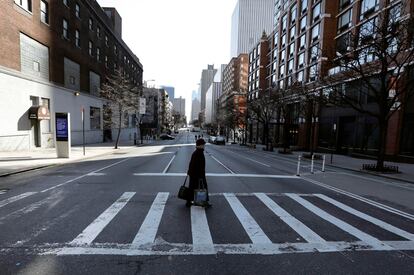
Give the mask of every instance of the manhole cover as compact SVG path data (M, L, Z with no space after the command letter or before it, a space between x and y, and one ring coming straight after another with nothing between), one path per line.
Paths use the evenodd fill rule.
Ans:
M0 189L0 195L5 193L9 191L9 189Z

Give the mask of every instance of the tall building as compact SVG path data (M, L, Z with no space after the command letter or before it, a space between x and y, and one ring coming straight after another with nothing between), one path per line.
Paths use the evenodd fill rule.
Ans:
M205 109L206 105L206 94L212 82L217 71L218 70L214 68L214 65L208 65L207 69L202 70L201 80L200 83L201 111L202 113Z
M222 73L226 65L222 64L215 74L213 81L208 90L206 96L205 120L205 123L215 123L217 119L217 114L218 100L222 93Z
M194 98L192 101L191 112L191 120L198 120L200 111L201 111L200 106L201 108L201 104L198 98Z
M169 100L172 102L173 102L173 100L175 97L175 88L171 86L161 86L161 88L162 88L167 92Z
M231 57L236 57L243 53L248 53L255 45L259 40L263 31L267 33L271 33L273 29L274 4L275 0L238 0L234 9L232 17L231 36Z
M0 89L0 150L29 150L35 147L54 147L55 118L54 112L67 112L71 114L72 144L82 144L82 115L80 109L84 112L86 141L91 143L102 142L104 133L104 125L103 110L105 101L100 98L101 85L105 78L120 68L128 79L138 87L142 86L143 67L138 58L128 47L122 39L122 19L114 8L103 8L95 1L80 0L74 1L17 0L3 2L0 12ZM123 127L127 128L121 138L128 138L136 129L133 114L130 114ZM45 107L50 113L50 117L40 117L30 111Z
M173 111L178 113L182 116L185 116L185 98L183 98L180 96L181 97L172 99L173 109Z

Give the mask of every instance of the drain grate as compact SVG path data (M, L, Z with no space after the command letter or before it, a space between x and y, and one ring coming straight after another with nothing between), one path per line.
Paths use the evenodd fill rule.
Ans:
M113 155L124 155L128 153L125 152L117 152L113 153Z

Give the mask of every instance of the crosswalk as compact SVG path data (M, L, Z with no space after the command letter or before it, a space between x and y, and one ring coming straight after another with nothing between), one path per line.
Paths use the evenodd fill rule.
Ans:
M212 194L211 196L224 198L236 219L247 235L250 241L245 243L215 243L208 219L208 211L220 211L220 209L206 209L194 206L189 209L192 243L178 243L168 242L162 238L159 232L160 225L168 199L176 199L167 192L161 192L157 194L150 208L135 237L131 243L98 243L94 241L103 230L136 194L132 192L126 192L88 226L71 242L60 247L47 250L43 254L72 255L191 255L211 255L219 253L228 254L252 254L271 255L289 253L335 252L344 251L375 251L414 250L414 234L370 215L364 213L330 197L322 194L277 194L277 196L290 200L319 218L333 225L338 229L356 238L356 240L330 241L325 239L302 221L293 215L290 210L276 202L274 194L257 193L243 194L243 196L259 200L275 216L269 216L268 220L279 219L293 231L305 241L276 243L271 240L269 233L261 227L237 194L231 193ZM356 217L393 234L398 236L399 240L382 240L366 232L364 228L359 228L337 217L308 200L312 197L328 203L333 207L344 211ZM235 230L233 227L226 230Z
M152 195L147 194L143 215L133 236L128 243L105 241L102 233L116 223L122 223L122 227L132 226L131 220L122 220L122 214L134 200L143 202L141 195L135 192L124 192L96 217L92 217L89 224L68 242L41 245L36 250L41 254L64 255L214 255L219 253L226 254L249 254L272 255L290 253L320 253L350 251L381 251L414 250L414 225L402 217L401 222L378 215L376 211L361 210L361 206L351 205L350 201L344 201L337 197L324 194L268 193L211 193L212 202L220 202L211 209L193 206L189 210L173 195L167 192L162 192ZM180 232L181 228L173 228L167 224L171 217L171 206L173 210L189 211L188 216L183 213L182 228L188 227L191 234L191 242L175 242L166 232L173 230ZM28 192L0 201L0 208L36 194ZM346 238L333 240L327 233L330 229L341 232L338 236L350 236ZM243 242L231 242L227 237L236 234L246 236ZM291 238L285 237L289 234L298 237ZM123 233L116 231L111 233L115 235ZM226 222L217 224L218 220ZM365 205L372 210L373 206ZM282 239L286 241L274 241Z

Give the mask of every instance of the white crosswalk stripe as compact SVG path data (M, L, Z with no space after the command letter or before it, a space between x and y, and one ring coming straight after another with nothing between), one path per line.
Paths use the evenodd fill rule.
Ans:
M243 227L253 243L265 244L272 243L270 239L266 235L254 219L239 201L234 194L229 193L224 195L231 207L237 217L241 223Z
M391 248L386 245L379 240L347 223L333 216L309 202L295 194L286 194L291 198L309 210L323 219L335 225L339 228L354 236L375 248L379 250L386 250Z
M205 208L194 206L190 210L192 243L173 243L167 242L161 238L158 232L169 196L168 192L158 193L151 206L133 241L128 244L106 243L97 243L93 242L100 233L122 209L135 194L134 192L126 192L120 198L89 225L83 232L67 245L47 249L43 254L76 255L96 254L113 255L211 255L219 253L230 254L251 254L272 255L286 253L309 253L317 251L322 252L361 251L414 250L413 234L361 212L325 195L319 194L278 194L252 193L251 197L257 198L274 214L273 218L278 218L305 240L305 242L283 243L273 243L234 193L222 193L229 206L243 229L250 239L251 243L240 244L224 243L214 243L208 222ZM337 227L339 231L343 231L358 238L358 241L327 241L294 216L295 211L282 208L271 196L278 197L285 196L298 203L298 207L303 207L315 214L321 219L329 222ZM307 198L313 196L322 199L336 207L372 223L407 240L393 241L383 241L332 215L310 202ZM222 230L241 230L234 228L227 228L225 223ZM207 211L217 211L214 208Z
M122 209L135 194L135 192L125 192L120 198L107 209L98 217L80 234L69 244L74 245L80 245L91 244L93 241L100 233L110 222Z
M142 225L134 239L132 243L133 245L138 246L153 243L155 239L162 216L164 209L166 203L169 195L169 193L158 193Z

